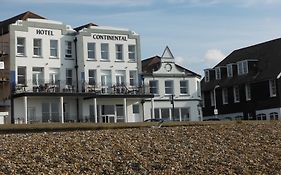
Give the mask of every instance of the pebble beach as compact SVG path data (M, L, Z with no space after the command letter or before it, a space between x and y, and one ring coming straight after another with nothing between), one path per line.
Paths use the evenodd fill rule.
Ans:
M268 122L264 123L260 122L235 122L224 124L219 123L208 125L167 127L155 128L150 127L142 128L120 129L93 130L85 131L49 132L0 134L0 174L106 174L199 174L281 174L281 122Z

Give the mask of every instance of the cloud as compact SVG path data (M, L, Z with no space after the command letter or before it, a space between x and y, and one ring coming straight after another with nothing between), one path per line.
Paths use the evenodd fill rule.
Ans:
M209 49L205 54L205 62L209 67L213 67L214 65L219 63L220 61L226 57L222 52L223 51L221 51L217 49Z

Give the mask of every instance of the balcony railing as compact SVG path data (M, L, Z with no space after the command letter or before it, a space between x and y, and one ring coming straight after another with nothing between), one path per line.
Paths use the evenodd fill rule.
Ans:
M58 84L46 83L38 85L17 84L15 85L14 92L16 94L29 92L30 93L89 93L105 95L149 95L149 87L147 86L130 86L125 84L121 84L105 85L97 84L79 83L79 87L78 92L75 85L62 85L62 83Z

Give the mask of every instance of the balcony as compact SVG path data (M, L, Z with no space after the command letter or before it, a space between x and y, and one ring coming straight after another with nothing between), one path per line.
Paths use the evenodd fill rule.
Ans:
M95 84L79 83L80 86L77 92L76 85L66 85L63 83L54 84L48 83L43 84L39 85L26 85L31 83L29 83L25 84L16 84L14 90L14 94L29 93L42 93L46 94L51 93L53 94L58 93L64 93L68 94L75 93L92 94L103 95L150 95L148 86L130 86L123 84L103 85L99 84Z

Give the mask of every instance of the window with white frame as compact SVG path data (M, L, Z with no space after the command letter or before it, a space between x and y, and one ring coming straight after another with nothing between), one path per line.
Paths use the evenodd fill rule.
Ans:
M96 59L96 55L95 57L96 53L96 47L95 43L89 42L91 43L87 43L88 57L89 60L93 60Z
M70 41L65 41L65 57L68 58L72 58L72 42Z
M44 71L43 73L44 68L42 67L33 67L32 70L32 78L33 86L36 86L43 85L44 81Z
M232 64L227 64L227 77L233 77L233 68Z
M174 86L173 83L174 85L173 80L166 80L165 83L165 93L166 95L170 95L174 93L173 86Z
M233 88L234 102L235 103L239 103L240 102L240 98L239 87L238 86L234 86Z
M42 55L42 39L33 39L33 55L37 57L41 57Z
M221 71L220 67L216 67L215 70L215 72L216 80L220 80L221 78Z
M277 112L273 112L269 114L270 116L270 120L278 120L279 116Z
M153 94L158 94L158 81L156 80L151 80L149 81L150 93Z
M228 89L227 88L223 88L222 91L222 98L223 104L228 104Z
M18 56L25 56L25 38L23 37L17 37L17 53L16 51L17 55Z
M275 80L269 80L269 87L270 93L270 97L275 97L277 95L276 82Z
M241 61L237 63L237 67L238 75L243 75L248 73L248 61Z
M116 56L116 60L119 61L123 60L123 45L121 44L116 44L115 46Z
M66 69L66 85L72 85L73 81L72 83L73 79L72 76L73 78L72 73L72 69Z
M189 81L187 80L181 80L180 83L180 94L183 95L188 95L189 93Z
M181 108L180 111L182 121L189 121L190 119L190 109L188 108Z
M49 71L49 83L55 85L53 84L58 85L59 85L59 68L50 68Z
M57 58L58 56L58 40L50 40L50 57L53 58Z
M26 67L21 67L21 66L17 68L17 84L24 85L26 84Z
M93 69L89 69L88 72L88 82L89 80L88 84L91 85L95 85L96 83L96 70Z
M211 106L215 106L215 99L214 92L212 91L210 91L210 94Z
M126 71L122 70L118 70L115 72L116 78L116 84L119 85L125 85L126 76L124 75L126 75Z
M205 70L204 73L205 71L205 82L209 82L210 80L210 74L209 70Z
M251 88L249 84L246 84L245 87L245 91L246 101L252 100L251 99Z
M134 45L128 45L128 55L129 61L135 61L136 59L136 46Z
M139 104L133 104L132 106L133 110L133 114L139 114L140 112L139 108Z
M109 47L108 43L101 43L101 59L104 60L109 60Z
M196 87L197 92L197 96L200 97L201 97L201 92L200 81L196 81L196 85L197 89Z
M129 71L129 75L130 81L129 79L130 83L130 86L136 86L137 84L137 71Z
M261 114L257 114L256 119L259 120L266 120L266 114L262 113Z

